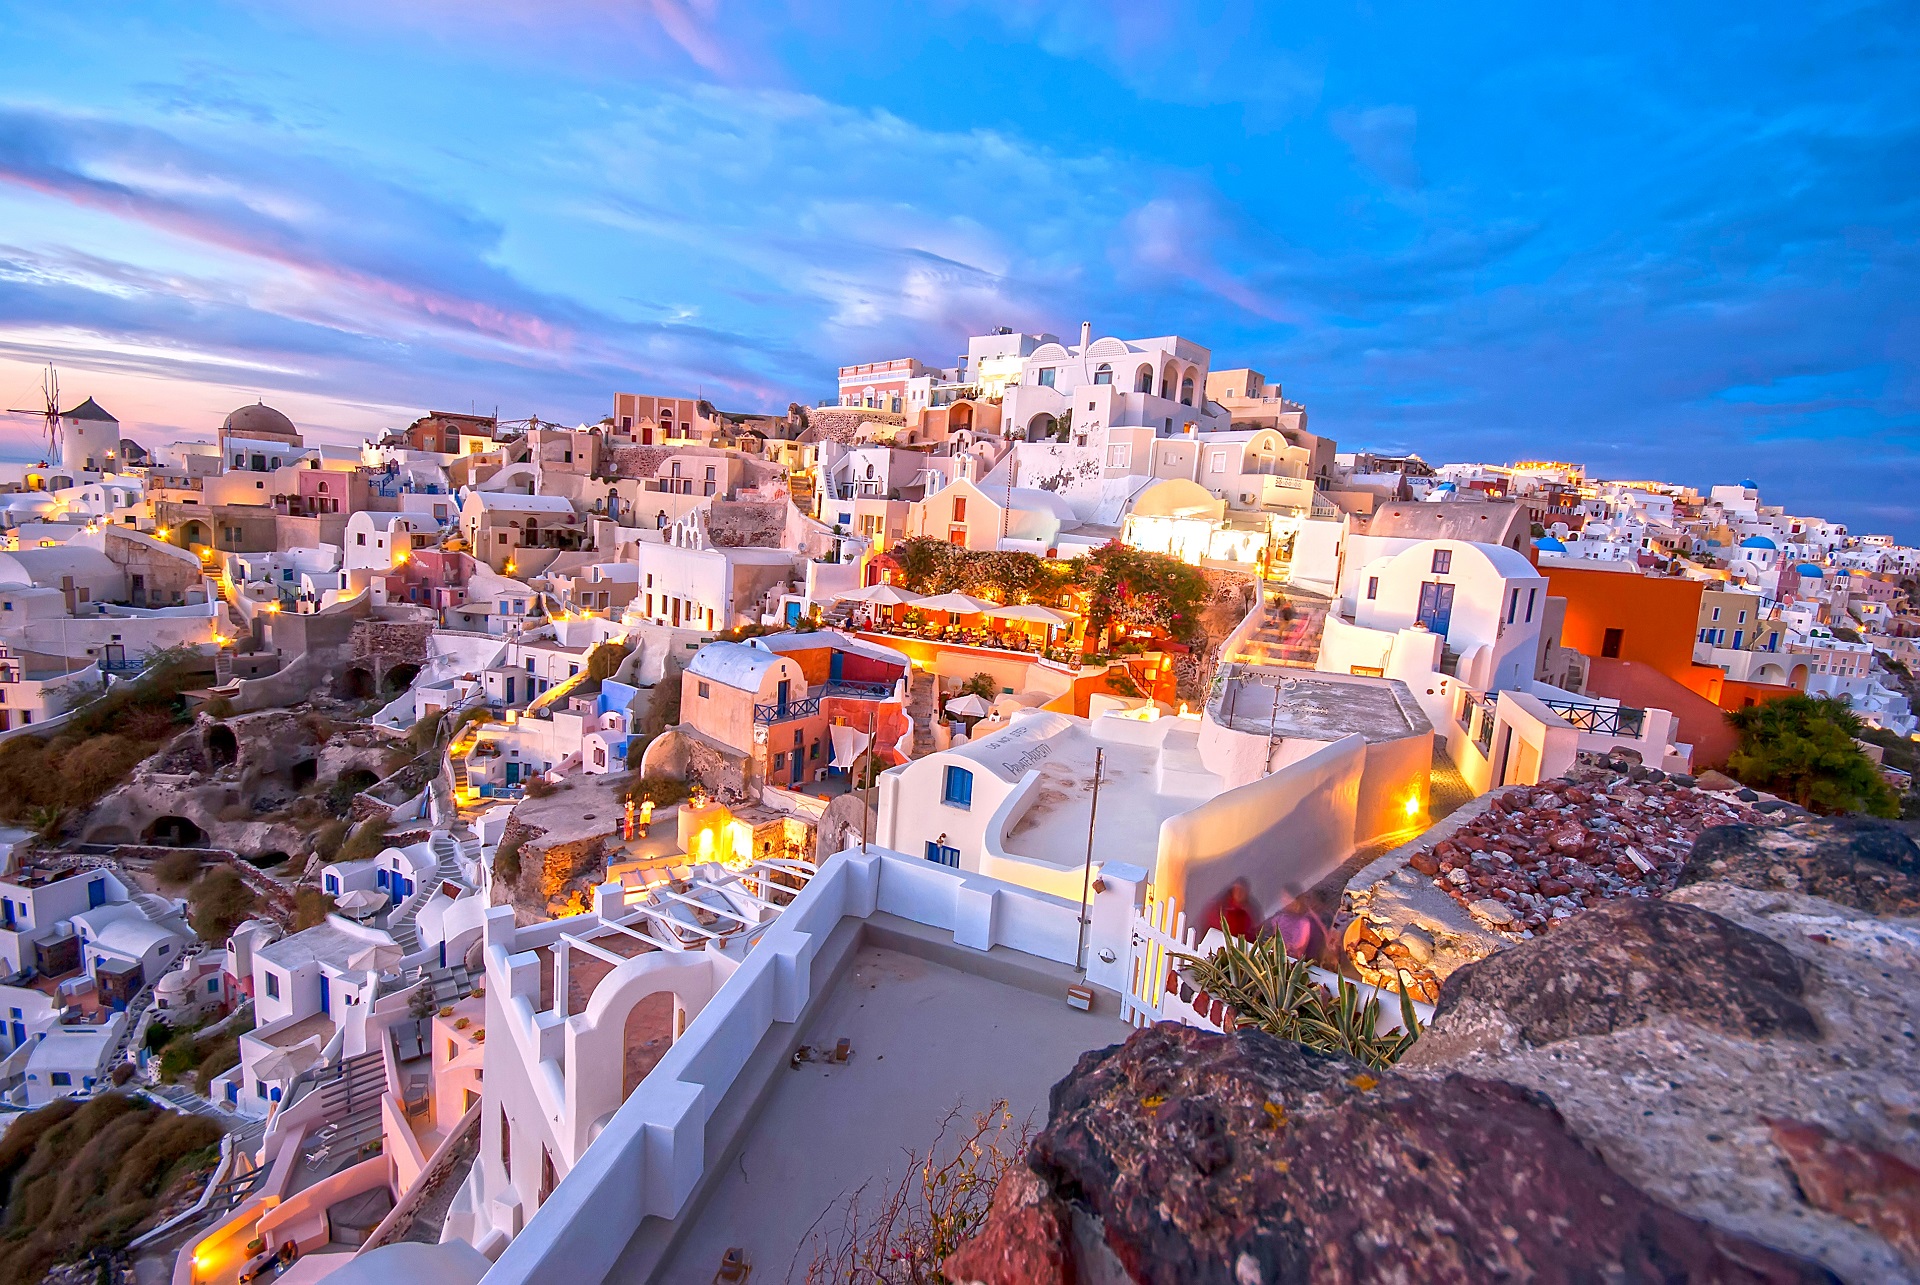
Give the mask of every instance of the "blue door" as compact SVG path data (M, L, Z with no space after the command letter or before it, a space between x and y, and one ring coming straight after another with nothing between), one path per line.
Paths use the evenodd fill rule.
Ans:
M843 680L844 654L835 648L830 654L830 680L837 682Z
M514 676L509 675L505 679L505 704L510 706L515 703L516 681Z
M330 1014L330 979L323 973L320 978L320 1003L322 1012Z
M786 606L786 622L789 627L798 626L801 616L801 604L797 602L789 602Z
M789 680L781 680L777 686L777 705L783 713L789 702L790 684Z
M520 764L509 762L505 767L505 783L510 786L518 784L520 777Z
M88 894L89 908L97 908L105 904L106 898L105 878L91 880L88 886Z
M1448 632L1455 589L1452 584L1440 582L1427 582L1422 585L1417 620L1433 633L1443 635Z

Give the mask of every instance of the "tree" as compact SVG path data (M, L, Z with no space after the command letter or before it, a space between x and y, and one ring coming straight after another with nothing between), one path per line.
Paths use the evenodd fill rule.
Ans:
M960 690L964 693L977 695L990 702L996 699L1001 693L1001 683L990 673L983 671L975 674L965 681Z
M1889 818L1900 815L1896 799L1876 767L1854 740L1864 728L1857 715L1840 700L1795 695L1742 709L1727 716L1740 737L1739 748L1729 757L1729 771L1744 783L1782 796L1812 811L1827 814L1863 812Z

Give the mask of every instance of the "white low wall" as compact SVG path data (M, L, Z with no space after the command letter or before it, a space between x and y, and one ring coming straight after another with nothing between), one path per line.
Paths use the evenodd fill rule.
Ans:
M796 1023L830 975L816 968L817 957L840 922L882 912L954 933L956 944L984 951L999 945L1059 963L1073 962L1080 934L1079 905L880 849L849 849L830 858L676 1041L636 1092L619 1107L564 1181L501 1255L487 1277L488 1285L604 1279L643 1218L675 1218L704 1175L708 1122L775 1023ZM1102 961L1095 982L1125 966L1125 929L1141 890L1135 877L1114 878L1095 905L1089 946ZM573 920L521 930L520 946L549 926L556 937Z
M1158 859L1153 881L1156 896L1173 898L1197 914L1211 907L1235 882L1243 880L1254 904L1271 912L1343 863L1354 849L1356 812L1367 755L1367 741L1356 732L1261 779L1228 792L1162 823Z

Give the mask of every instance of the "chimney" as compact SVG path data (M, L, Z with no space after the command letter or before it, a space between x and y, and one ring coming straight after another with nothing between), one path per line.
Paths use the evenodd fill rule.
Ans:
M1089 321L1083 321L1081 329L1081 350L1082 356L1090 345L1091 341L1091 325Z

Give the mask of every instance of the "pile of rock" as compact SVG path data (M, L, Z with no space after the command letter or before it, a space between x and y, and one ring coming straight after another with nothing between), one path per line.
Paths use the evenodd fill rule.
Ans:
M1582 784L1568 778L1508 789L1493 796L1486 811L1447 838L1412 853L1407 862L1491 930L1523 941L1590 907L1616 898L1660 896L1674 888L1694 841L1709 827L1761 822L1765 818L1737 798L1695 788L1689 778L1668 778L1656 771L1635 768L1633 775L1603 775Z
M1434 939L1430 932L1414 925L1403 926L1396 932L1361 916L1350 920L1343 938L1344 952L1352 972L1362 981L1378 987L1400 989L1403 985L1412 998L1431 1004L1437 1000L1442 980L1432 967Z

